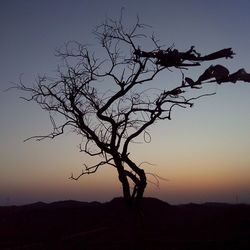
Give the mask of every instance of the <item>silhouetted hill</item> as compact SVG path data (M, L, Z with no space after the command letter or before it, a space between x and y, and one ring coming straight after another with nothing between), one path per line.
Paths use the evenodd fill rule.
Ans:
M42 202L21 206L0 207L0 249L112 249L180 249L184 250L207 249L250 249L250 205L242 204L236 205L221 203L189 204L174 206L154 198L145 198L142 205L143 209L136 213L126 207L122 198L116 198L109 202L103 203L93 202L61 201L48 204Z
M100 205L100 203L98 202L85 202L70 200L66 200L68 201L59 201L51 203L49 204L51 205L59 207L72 207L81 206L79 207L87 206Z

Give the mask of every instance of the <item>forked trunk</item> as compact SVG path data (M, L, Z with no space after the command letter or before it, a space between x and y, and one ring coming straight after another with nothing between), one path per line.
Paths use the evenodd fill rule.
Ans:
M127 189L127 182L126 181L124 182L121 181L123 189L123 196L125 201L128 206L133 207L137 207L137 208L141 207L141 205L145 189L147 184L146 179L146 177L144 172L143 170L142 178L139 179L139 182L135 183L134 184L134 190L132 194L130 193L130 187L128 187L129 189ZM129 192L127 191L129 190Z
M146 175L143 169L141 169L133 162L132 162L127 156L125 161L131 169L132 171L125 170L123 165L123 161L120 159L118 155L115 155L114 158L118 173L120 182L121 182L123 191L123 196L125 201L128 206L136 207L140 207L141 206L141 202L143 198L144 192L147 184ZM130 184L128 180L128 178L131 180L134 185L134 189L132 193L131 194L131 189Z

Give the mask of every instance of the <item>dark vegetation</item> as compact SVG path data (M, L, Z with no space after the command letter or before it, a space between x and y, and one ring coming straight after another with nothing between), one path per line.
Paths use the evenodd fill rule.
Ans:
M127 249L162 249L181 250L231 249L235 250L250 249L250 205L238 204L211 203L178 205L174 206L153 198L143 198L143 210L139 215L125 206L123 198L116 198L110 202L102 203L94 202L90 203L71 201L56 202L48 204L40 202L23 206L0 207L0 249L92 249L108 249L112 250Z
M250 75L242 68L232 73L224 65L218 64L202 67L195 79L190 78L189 72L195 67L201 67L204 62L233 58L234 54L231 48L226 48L204 55L192 46L181 51L172 46L168 47L161 45L159 41L154 34L148 34L148 26L141 23L137 20L133 26L124 25L122 14L118 20L108 19L94 30L94 34L98 41L98 45L92 50L87 46L78 42L68 42L64 48L57 50L57 55L62 59L62 63L58 66L57 76L50 77L45 75L39 76L33 84L27 84L20 81L16 88L27 94L24 99L37 104L48 113L53 127L51 132L47 135L30 137L39 140L48 139L53 139L70 130L78 135L81 142L79 146L80 151L97 160L93 165L86 165L79 175L71 175L71 180L78 180L82 175L95 173L99 168L109 165L117 170L117 175L122 187L124 200L130 205L139 204L144 194L147 184L147 174L144 170L144 165L137 161L131 150L130 145L139 141L151 142L151 136L148 129L162 120L171 120L175 108L187 108L192 107L197 99L215 94L216 93L208 93L204 87L211 84L250 82ZM174 83L167 81L167 74L175 73L179 76ZM165 76L163 84L157 84L160 76ZM153 173L148 173L154 176L158 182L159 177Z

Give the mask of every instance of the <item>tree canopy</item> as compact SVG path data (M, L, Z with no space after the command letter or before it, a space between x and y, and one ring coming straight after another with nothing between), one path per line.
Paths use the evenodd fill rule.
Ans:
M119 180L122 185L124 198L129 203L139 202L142 198L147 184L147 179L143 166L137 164L131 157L130 144L134 142L138 136L149 135L148 128L162 120L171 120L172 114L176 107L183 108L191 107L198 98L215 94L211 93L195 95L198 89L209 83L221 84L227 82L235 83L239 81L250 82L250 75L243 69L230 73L225 66L218 64L212 65L202 70L200 75L196 80L185 75L193 68L202 66L202 62L214 61L218 59L232 59L234 54L231 48L225 48L207 55L203 55L192 46L185 51L180 51L173 46L167 47L161 45L154 35L146 35L147 26L140 23L139 18L132 27L127 27L124 23L122 17L118 20L108 19L94 30L94 34L98 41L100 46L97 50L101 55L96 55L88 46L75 41L67 43L64 48L57 50L57 55L63 60L63 66L58 67L57 77L39 76L32 87L20 81L17 88L29 94L23 99L35 102L44 110L49 112L53 130L47 135L29 137L39 141L48 138L54 138L64 133L68 126L83 139L80 145L80 151L98 159L98 163L91 166L86 165L80 174L76 176L72 174L71 179L78 180L82 175L95 173L98 169L105 165L110 165L117 170ZM159 75L170 74L173 68L178 70L182 80L173 87L166 82L163 89L153 83ZM57 115L61 119L56 119Z

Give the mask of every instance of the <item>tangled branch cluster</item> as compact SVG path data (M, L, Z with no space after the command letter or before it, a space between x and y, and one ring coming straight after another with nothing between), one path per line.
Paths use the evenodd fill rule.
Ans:
M191 107L195 100L212 94L207 94L189 98L185 96L186 91L201 88L207 81L216 83L243 81L250 82L250 75L242 69L230 75L228 68L221 65L210 66L196 81L183 75L183 80L173 88L169 89L167 84L166 89L146 88L146 83L152 82L159 74L172 67L180 69L188 69L195 66L199 66L205 61L215 60L221 58L233 58L233 53L230 48L221 50L211 54L203 56L195 50L193 46L187 52L181 52L171 47L164 50L158 43L154 36L148 37L143 33L146 26L140 23L139 19L131 29L124 27L122 17L117 21L109 19L104 23L96 28L94 33L106 55L104 59L97 58L94 53L91 53L88 47L77 42L69 42L63 50L58 50L57 54L64 62L64 67L59 69L57 78L39 77L34 87L27 86L20 81L17 88L31 95L25 99L39 104L42 109L50 113L53 130L49 135L30 137L39 140L46 138L54 138L64 133L66 127L70 127L82 137L82 142L80 146L80 151L94 157L101 157L100 161L92 166L85 165L85 169L75 178L72 173L71 179L78 180L82 175L94 173L101 167L108 164L116 168L123 188L124 197L128 200L135 199L141 199L147 184L146 175L142 167L138 165L130 158L129 145L134 142L137 137L144 134L151 140L150 134L146 130L160 120L171 119L173 108L178 107L182 108ZM153 48L149 53L140 49L143 39L151 40ZM60 123L56 122L56 114L61 117ZM133 186L129 185L132 180ZM158 177L153 175L158 181Z

